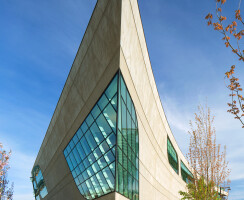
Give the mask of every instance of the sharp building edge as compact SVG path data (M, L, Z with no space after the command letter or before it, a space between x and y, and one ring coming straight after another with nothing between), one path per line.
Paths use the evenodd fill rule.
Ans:
M32 170L32 178L36 199L55 200L77 200L83 199L116 200L132 199L149 200L180 199L179 190L184 190L186 185L182 177L181 162L189 168L186 160L178 146L171 131L164 112L157 89L150 61L142 24L137 0L98 0L72 66L49 126ZM98 140L94 135L87 119L91 114L96 121L96 119L91 112L97 106L109 125L114 134L116 139L113 147L114 151L110 148L115 160L108 164L110 169L109 173L114 173L114 186L107 180L110 190L104 189L98 172L93 169L93 175L88 174L88 178L83 178L87 175L78 176L83 171L79 167L79 172L72 168L68 158L74 148L78 148L77 144L82 142L87 133L80 137L78 143L73 142L85 120L89 129L106 161L107 152L103 153ZM128 148L120 155L127 155L125 168L124 164L124 157L122 158L121 168L128 181L120 180L119 133L119 121L124 115L120 107L123 100L127 107L127 128L125 132ZM113 120L109 118L98 104L103 95L108 99L108 105L114 109L116 116ZM104 95L112 83L111 82L116 75L117 79L116 102L108 98L108 94ZM135 142L140 146L138 150L131 145L135 132L139 135ZM106 145L110 144L98 122L95 122L103 134ZM126 86L127 97L123 99L123 80ZM128 126L130 121L128 117L129 115L137 129ZM75 165L76 170L81 164L86 169L85 165L86 157L82 162ZM172 159L176 161L178 170L170 163ZM100 171L106 180L106 167ZM139 164L133 164L133 154L128 151L135 152L134 161ZM129 108L133 108L136 114L135 118ZM110 122L117 119L115 127ZM173 148L173 153L169 151L169 146ZM83 187L88 187L87 194ZM135 170L131 173L129 167ZM124 151L124 146L120 148ZM169 158L172 153L173 158ZM78 177L83 177L81 181ZM123 136L123 127L121 130Z

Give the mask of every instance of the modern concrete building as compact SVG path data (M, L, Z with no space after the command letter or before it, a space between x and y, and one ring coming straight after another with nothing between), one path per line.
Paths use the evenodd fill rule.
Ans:
M171 132L159 97L150 62L139 11L137 0L98 0L59 100L32 170L32 178L35 196L36 200L42 199L49 200L80 200L84 199L115 200L149 200L180 199L178 192L185 189L186 183L191 175L188 169L187 161L180 150Z

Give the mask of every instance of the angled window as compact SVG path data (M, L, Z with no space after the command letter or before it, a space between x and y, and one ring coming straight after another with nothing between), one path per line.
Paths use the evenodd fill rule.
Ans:
M167 138L167 145L168 159L171 166L175 171L178 175L178 157L176 152L169 138Z
M35 166L32 171L32 181L34 192L35 198L36 200L40 200L40 199L45 197L48 193L47 189L45 185L44 179L40 168L39 166Z
M181 162L181 175L183 180L187 183L192 182L193 179L193 175L192 174L182 161Z
M137 122L135 109L120 72L118 72L110 83L79 128L67 146L64 151L64 155L76 184L81 194L87 199L94 199L114 191L117 190L118 192L132 200L139 200L139 162L138 155L139 147ZM115 171L117 171L117 175L116 177Z
M65 149L64 154L76 184L82 195L87 199L93 199L95 198L111 192L115 190L115 146L116 142L117 110L117 87L118 75L116 75L91 111L81 125Z
M118 118L117 147L117 161L116 166L117 164L116 179L116 191L125 196L131 200L139 200L139 147L138 128L137 119L134 105L131 98L122 76L121 75L119 82L119 93Z

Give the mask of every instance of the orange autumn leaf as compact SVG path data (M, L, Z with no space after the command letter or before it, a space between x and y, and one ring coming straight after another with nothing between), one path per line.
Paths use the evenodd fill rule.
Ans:
M204 18L207 19L212 19L213 17L211 13L210 13Z
M224 16L220 16L219 20L222 21L228 19Z

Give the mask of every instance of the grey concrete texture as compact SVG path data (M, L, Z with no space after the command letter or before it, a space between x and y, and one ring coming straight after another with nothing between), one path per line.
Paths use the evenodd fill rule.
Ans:
M120 68L133 101L136 109L139 128L139 144L140 174L139 187L140 200L180 199L178 191L185 189L185 183L181 178L181 174L176 174L169 164L167 156L167 135L171 140L173 145L177 152L179 161L181 160L188 166L187 162L180 150L172 134L163 110L155 82L150 62L140 16L137 0L98 0L86 31L72 66L49 126L36 160L34 166L39 165L42 171L48 192L45 200L80 200L84 199L76 186L63 153L64 149L111 80L115 74ZM97 199L104 200L108 200L112 199L123 200L128 199L117 193L112 193Z

